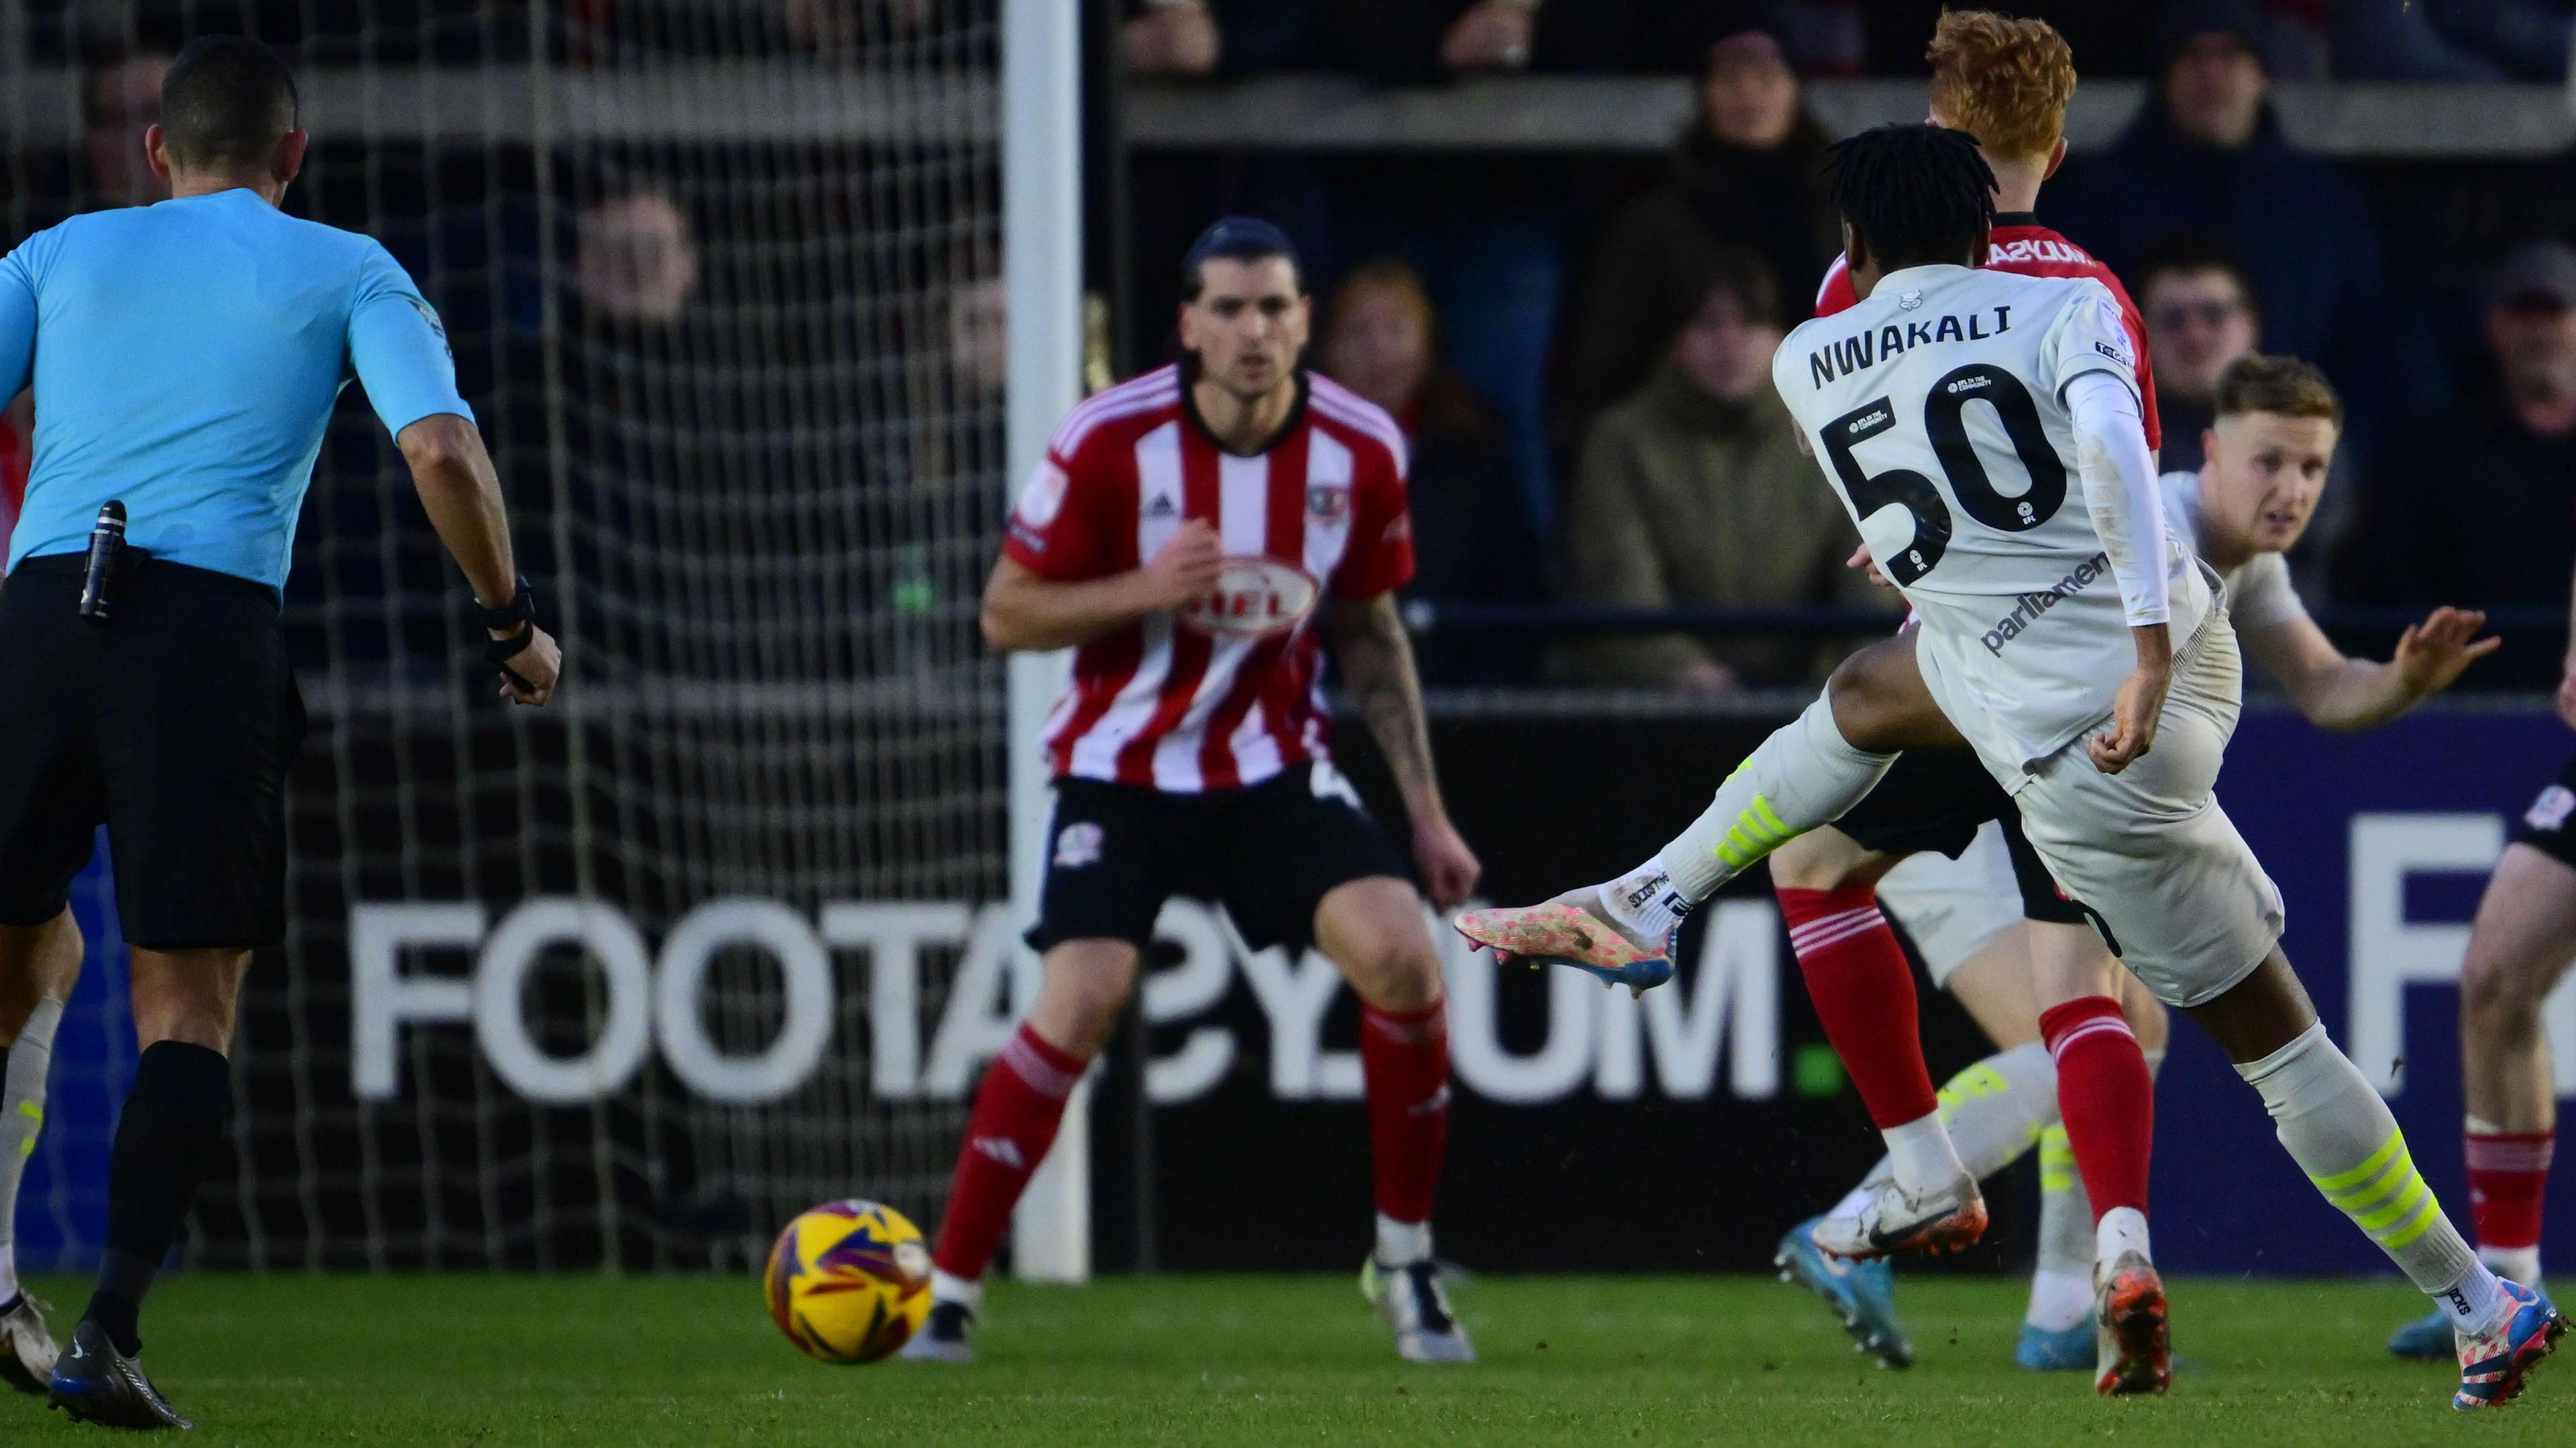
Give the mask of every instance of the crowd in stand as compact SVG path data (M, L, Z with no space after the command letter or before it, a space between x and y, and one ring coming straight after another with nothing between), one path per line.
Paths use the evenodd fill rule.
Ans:
M1169 261L1215 211L1258 211L1300 239L1318 292L1315 363L1396 415L1413 438L1418 601L1438 606L1567 602L1629 609L1892 610L1895 601L1843 565L1852 533L1768 385L1767 356L1809 309L1840 240L1821 172L1830 137L1803 91L1817 75L1914 75L1942 0L1103 0L1127 5L1122 60L1140 83L1169 85L1271 69L1341 69L1403 84L1485 72L1693 72L1697 113L1662 159L1377 151L1347 155L1139 153L1133 160L1131 359L1149 363L1167 344ZM2249 350L2292 353L2320 363L2346 395L2351 425L2325 500L2292 565L2311 604L2565 608L2576 532L2576 159L2354 168L2297 149L2274 116L2272 86L2311 78L2564 81L2576 0L2022 0L2067 35L2084 76L2144 79L2148 102L2111 144L2075 155L2042 192L2038 216L2120 272L2144 315L2164 414L2164 466L2194 468L2221 370ZM1848 640L1791 634L1433 628L1421 642L1427 678L1449 684L1568 682L1723 692L1813 680ZM700 219L677 193L645 183L604 189L579 208L563 315L622 338L703 322ZM84 76L82 138L33 189L74 210L155 200L160 183L139 160L166 55L145 48L96 60ZM816 54L881 42L942 5L990 8L990 0L778 0L778 33ZM997 281L956 288L942 327L960 395L997 395L1004 353ZM2555 642L2524 638L2470 682L2527 687L2556 683ZM603 35L638 26L663 0L583 0L569 10ZM0 420L0 528L28 436L22 404ZM883 471L920 477L941 440L914 427Z
M1336 66L1402 81L1486 71L1697 69L1699 112L1657 171L1605 180L1518 158L1235 156L1220 171L1141 165L1139 252L1155 256L1157 208L1175 230L1220 205L1270 211L1311 241L1326 326L1318 362L1390 408L1417 438L1418 599L1764 610L1890 607L1843 564L1852 533L1768 385L1768 353L1801 318L1840 243L1820 177L1829 135L1803 100L1803 82L1820 74L1912 71L1940 5L1826 0L1746 5L1648 0L1141 0L1126 25L1131 70L1166 77ZM2291 561L2312 604L2565 607L2576 546L2576 263L2565 160L2425 197L2299 149L2283 135L2270 95L2278 82L2322 77L2476 81L2565 79L2574 6L2554 0L2172 0L2171 4L2015 3L2058 24L2086 77L2142 76L2149 100L2111 144L2074 157L2042 193L2038 214L2125 279L2144 316L2165 416L2165 467L2196 468L2220 371L2254 349L2315 360L2346 394L2352 424L2320 517ZM1814 679L1838 647L1781 635L1655 633L1441 636L1433 632L1426 673L1449 683L1566 681L1720 692ZM2547 687L2559 671L2555 642L2524 640L2482 682Z

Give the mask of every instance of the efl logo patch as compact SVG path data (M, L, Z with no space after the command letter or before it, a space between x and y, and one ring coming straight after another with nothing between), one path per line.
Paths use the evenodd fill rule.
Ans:
M1042 463L1022 492L1016 509L1019 520L1036 529L1044 529L1054 521L1060 512L1069 488L1069 479L1062 469L1049 460Z
M2542 791L2525 815L2525 823L2535 830L2556 831L2564 827L2572 813L2576 813L2576 793L2562 785L2551 785Z
M1307 505L1310 517L1328 524L1339 524L1348 517L1350 506L1350 489L1346 486L1318 484L1307 489Z
M1105 832L1099 823L1087 821L1079 821L1068 825L1059 833L1053 858L1054 865L1059 868L1072 869L1085 867L1097 863L1102 857Z

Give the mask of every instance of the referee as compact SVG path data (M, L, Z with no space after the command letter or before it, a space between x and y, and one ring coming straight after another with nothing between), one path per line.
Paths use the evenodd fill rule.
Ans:
M19 998L71 929L66 895L102 822L108 829L141 1058L113 1143L105 1250L95 1292L50 1376L50 1401L77 1419L133 1429L189 1426L153 1388L139 1364L139 1309L178 1232L230 1111L229 1043L248 952L284 934L284 776L304 726L278 616L295 523L337 394L353 375L403 451L429 518L475 590L503 691L522 704L546 702L561 663L518 578L495 473L456 384L441 325L404 270L372 239L284 216L277 207L307 153L291 74L268 50L240 37L199 39L173 61L145 148L173 198L156 206L88 214L33 236L0 263L0 399L33 380L37 421L33 467L0 604L0 1001ZM121 562L107 518L126 516Z

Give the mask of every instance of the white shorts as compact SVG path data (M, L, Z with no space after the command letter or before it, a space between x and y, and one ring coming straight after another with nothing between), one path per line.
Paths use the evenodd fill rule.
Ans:
M2026 836L2068 892L2096 912L2116 955L2162 1001L2177 1008L2203 1004L2237 985L2271 953L2284 929L2285 913L2280 893L2214 797L2214 785L2240 710L2241 664L2233 628L2214 618L2208 634L2179 662L2151 752L2116 776L2102 773L2085 752L2087 734L2036 765L2017 797Z
M1970 846L1955 860L1932 850L1916 853L1897 865L1876 885L1880 904L1911 936L1936 986L1946 989L1949 978L1964 963L2024 918L2022 900L2001 824L1990 821L1978 829Z

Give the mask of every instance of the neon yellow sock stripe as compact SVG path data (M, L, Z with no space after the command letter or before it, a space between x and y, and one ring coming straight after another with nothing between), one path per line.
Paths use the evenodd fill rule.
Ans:
M2009 1090L2009 1084L2001 1074L1981 1060L1961 1070L1946 1082L1936 1094L1936 1098L1944 1108L1955 1106L1962 1100L1997 1095Z
M2402 1192L2408 1183L2419 1179L2408 1154L2401 1152L2380 1174L2361 1186L2347 1191L2325 1193L2328 1201L2349 1214L2360 1216Z
M2400 1223L2378 1239L2388 1249L2393 1250L2405 1247L2423 1235L2443 1218L2438 1201L2427 1189L2423 1203L2412 1217Z
M2431 1197L2430 1189L2419 1176L2410 1173L2403 1189L2386 1205L2366 1213L2356 1211L2352 1213L2355 1222L2376 1238L2402 1218L2411 1219Z
M2413 1243L2443 1219L2439 1202L2413 1165L2401 1132L2396 1133L2366 1160L2345 1172L2311 1178L2332 1204L2342 1210L2386 1249L2397 1250Z
M1757 794L1749 807L1743 810L1714 852L1719 859L1733 869L1742 871L1796 835L1763 796Z
M26 1118L33 1124L30 1133L22 1142L20 1153L22 1157L31 1157L36 1146L37 1135L41 1130L44 1112L41 1105L31 1100L18 1104L17 1113Z
M2078 1181L2078 1169L2072 1152L2070 1140L2062 1124L2052 1124L2038 1132L2038 1145L2040 1181L2044 1191L2060 1192L2072 1189Z
M2332 1194L2349 1187L2377 1173L2391 1158L2404 1149L2403 1132L2396 1132L2364 1162L2348 1171L2325 1177L2312 1176L2312 1181L2321 1191Z
M1783 841L1791 837L1794 833L1778 815L1765 796L1758 794L1753 799L1751 807L1747 812L1748 816L1758 814L1762 822L1776 840Z

